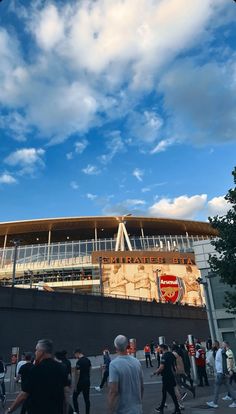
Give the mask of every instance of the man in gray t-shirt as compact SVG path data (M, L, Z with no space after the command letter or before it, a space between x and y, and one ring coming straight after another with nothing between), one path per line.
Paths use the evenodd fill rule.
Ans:
M137 359L131 356L127 355L127 351L128 341L126 337L122 335L118 335L115 339L114 342L118 355L110 364L109 377L109 392L108 396L109 414L142 414L143 379L141 364Z

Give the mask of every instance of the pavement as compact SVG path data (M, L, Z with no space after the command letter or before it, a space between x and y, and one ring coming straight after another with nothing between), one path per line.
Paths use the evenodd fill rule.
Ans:
M196 397L194 400L189 392L184 402L185 410L184 408L183 414L228 414L236 413L236 408L229 408L231 401L223 401L222 398L226 393L222 387L222 393L219 399L219 408L215 409L210 408L206 405L206 401L212 401L214 382L214 377L209 378L210 386L208 387L196 387ZM155 362L153 360L154 368L146 368L144 361L141 361L144 375L144 387L143 410L143 414L155 414L155 409L159 404L161 400L161 377L156 376L152 377L150 376L155 368ZM101 392L97 392L94 387L100 384L101 376L101 371L98 365L92 369L91 378L91 390L90 394L91 398L91 414L106 414L107 410L107 395L108 389L106 386ZM7 393L6 409L9 406L16 396L19 390L19 385L15 385L18 389L14 389L10 392ZM172 414L174 408L170 397L167 397L167 407L164 412L166 414ZM79 398L80 414L85 414L85 409L82 394ZM6 378L6 387L8 391L10 387L9 378ZM4 413L4 409L0 408L0 414ZM20 413L20 408L14 412L18 414Z

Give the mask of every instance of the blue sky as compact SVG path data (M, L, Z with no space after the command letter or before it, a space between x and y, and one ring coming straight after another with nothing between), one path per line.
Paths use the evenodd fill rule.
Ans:
M231 172L236 164L236 66L235 62L236 28L236 5L233 1L219 0L156 0L40 1L4 1L0 3L0 191L0 221L49 217L127 214L186 219L206 220L209 215L224 214L228 207L223 197L233 184Z

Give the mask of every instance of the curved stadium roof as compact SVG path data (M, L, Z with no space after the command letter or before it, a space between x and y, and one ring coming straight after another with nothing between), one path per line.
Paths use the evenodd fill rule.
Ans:
M106 238L113 237L117 233L118 223L122 220L126 222L126 226L128 233L132 236L140 236L142 227L145 235L185 235L187 231L189 236L193 235L206 236L217 236L216 230L211 227L209 223L205 222L164 218L141 217L133 216L112 216L110 217L102 216L96 217L78 217L52 218L6 222L0 223L0 241L2 246L6 233L8 236L8 242L15 237L21 237L23 244L38 243L43 243L47 242L47 235L50 229L52 233L52 241L59 241L67 238L79 240L93 239L95 227L97 231L98 238Z

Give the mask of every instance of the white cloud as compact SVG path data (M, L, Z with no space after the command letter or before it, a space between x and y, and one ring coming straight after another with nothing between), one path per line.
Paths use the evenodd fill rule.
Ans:
M70 152L66 154L67 161L68 160L74 159L73 158L73 152Z
M137 178L138 181L142 182L143 180L144 171L139 169L140 168L136 168L132 173L132 175L136 178Z
M120 119L137 108L137 100L144 92L155 91L167 65L174 61L176 57L211 36L212 26L224 23L218 17L231 7L221 0L206 0L202 1L176 0L156 1L150 0L101 0L97 2L90 0L83 2L76 0L72 2L34 2L22 11L16 7L16 12L21 20L24 16L25 22L20 21L32 46L28 54L23 53L18 39L4 29L0 29L0 77L1 81L0 96L0 103L14 113L23 114L25 125L36 129L40 135L54 143L61 142L74 133L85 133L95 126L100 126L109 119ZM140 114L140 121L133 129L133 140L155 143L162 125L162 118L154 109ZM229 84L232 77L224 76ZM228 136L233 131L229 129Z
M10 174L6 172L6 173L1 174L0 177L0 184L13 184L17 183L17 180Z
M127 132L131 140L136 143L138 142L152 144L159 136L160 131L163 124L163 121L159 114L154 111L147 111L147 110L142 113L134 112L130 114L128 119L127 126Z
M146 204L145 200L139 199L127 199L115 204L111 205L108 199L106 204L103 203L103 213L106 215L123 215L131 213L138 215L145 215L143 208Z
M23 149L17 150L11 153L10 155L5 158L4 162L10 166L19 168L21 169L17 172L21 175L25 175L24 174L30 175L34 174L37 170L39 168L43 168L45 164L44 163L43 157L45 153L45 150L41 148L38 149L34 148L25 148Z
M4 129L5 132L13 139L19 141L25 141L27 136L32 130L30 126L27 122L24 116L17 112L13 111L6 115L1 114L0 121L0 128Z
M208 212L210 216L220 215L221 216L225 215L230 208L232 207L230 203L229 203L225 200L224 196L218 196L220 197L215 197L208 201Z
M128 199L124 201L123 204L128 207L133 207L142 206L146 204L147 203L143 200L141 199Z
M37 14L38 21L36 31L33 23L32 25L32 30L36 37L37 42L42 49L48 51L57 46L59 42L63 40L65 34L64 32L65 26L63 17L59 15L58 9L54 4L49 4L44 7L39 14Z
M74 190L78 190L79 188L79 186L77 182L75 181L71 181L70 183L70 187Z
M97 197L97 195L91 193L87 193L86 196L89 200L94 201Z
M206 193L201 195L187 196L185 195L177 197L173 199L164 198L155 203L151 206L150 206L148 210L149 214L154 216L161 217L166 217L184 219L192 219L205 208L207 199Z
M106 164L112 161L112 160L118 153L122 152L126 149L125 148L124 144L120 135L120 131L114 131L110 133L106 136L106 140L107 138L106 145L108 151L107 153L102 155L99 159L102 164Z
M166 151L167 148L175 143L175 140L173 139L165 139L167 140L162 140L152 149L150 153L153 154L162 152Z
M100 174L101 171L97 168L97 166L89 164L88 163L87 168L86 166L83 170L82 168L82 172L88 175L96 175Z
M154 188L163 186L167 184L167 182L158 182L160 183L151 184L147 186L142 188L141 191L142 193L146 193L152 191Z
M88 141L87 140L83 140L81 141L77 141L75 144L75 152L78 154L82 154L88 145Z

